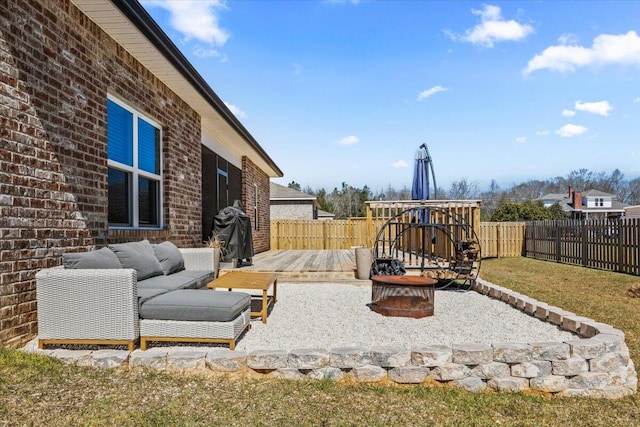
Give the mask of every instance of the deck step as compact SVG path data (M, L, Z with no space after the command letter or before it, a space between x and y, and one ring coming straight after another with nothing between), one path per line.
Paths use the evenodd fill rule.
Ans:
M271 271L260 269L259 272L278 274L278 281L285 281L289 282L293 281L312 282L356 281L364 283L369 281L363 280L357 280L354 271L306 271ZM228 272L235 271L252 271L251 269L246 267L236 268L229 268L221 267L219 274L222 275Z

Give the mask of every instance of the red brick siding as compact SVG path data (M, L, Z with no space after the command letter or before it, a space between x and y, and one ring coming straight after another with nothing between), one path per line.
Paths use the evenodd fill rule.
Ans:
M252 231L254 252L258 253L270 250L270 185L269 176L259 168L247 157L243 157L242 160L242 199L243 205L251 218L253 226L254 221L253 208L255 204L255 186L257 183L258 193L258 229Z
M187 104L158 80L135 59L67 0L22 0L0 2L0 325L0 346L19 346L36 334L35 272L42 268L60 264L62 252L86 250L109 243L147 238L153 241L170 239L180 246L200 245L201 225L200 117ZM163 127L164 223L166 231L108 231L107 216L106 100L108 93L115 95L159 123Z

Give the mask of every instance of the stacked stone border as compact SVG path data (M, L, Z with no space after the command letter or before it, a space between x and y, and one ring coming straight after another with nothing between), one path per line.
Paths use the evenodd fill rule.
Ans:
M260 350L248 353L220 348L174 347L155 347L146 351L104 350L72 350L64 349L38 350L35 339L24 350L50 355L69 363L106 369L117 367L148 367L162 369L198 370L289 379L344 380L367 383L390 382L401 384L447 384L474 392L486 391L511 392L533 391L562 396L575 396L614 399L637 393L637 373L625 342L623 331L536 300L500 286L478 279L474 287L477 292L502 301L525 313L574 333L579 338L563 342L472 344L456 344L452 346L428 346L405 349L393 347L347 347L324 349Z

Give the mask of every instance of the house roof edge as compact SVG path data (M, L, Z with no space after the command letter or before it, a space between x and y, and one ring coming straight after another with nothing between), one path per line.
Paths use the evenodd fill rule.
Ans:
M180 73L242 137L281 178L284 174L281 170L250 133L234 115L182 53L169 38L137 0L108 0L126 16Z

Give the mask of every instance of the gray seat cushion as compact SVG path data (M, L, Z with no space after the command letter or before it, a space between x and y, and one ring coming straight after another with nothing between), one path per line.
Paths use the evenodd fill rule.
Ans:
M137 280L139 281L151 277L163 274L160 263L156 257L153 248L147 239L143 241L109 245L109 247L117 256L123 268L129 268L137 270Z
M160 295L150 299L143 303L140 309L140 317L144 319L187 321L210 321L225 322L233 320L243 311L250 307L251 299L249 294L238 292L203 290L178 290Z
M184 270L184 260L182 254L178 248L170 241L166 241L159 244L152 245L156 257L160 263L164 275L168 275L179 271Z
M142 304L154 297L165 293L170 292L166 289L154 288L144 288L142 289L138 289L137 291L139 307L140 308Z
M142 281L138 281L137 285L138 289L165 289L170 291L182 289L197 289L198 281L188 276L173 274L168 276L163 275L151 277Z
M215 279L215 272L210 270L182 270L182 271L172 274L171 277L181 277L189 278L196 282L194 288L202 288L206 286L209 282Z
M121 269L122 266L118 258L110 249L106 247L98 250L88 252L63 254L63 264L66 269Z

